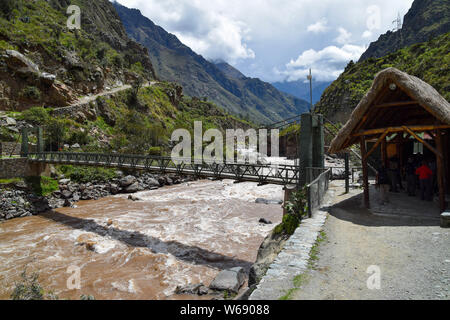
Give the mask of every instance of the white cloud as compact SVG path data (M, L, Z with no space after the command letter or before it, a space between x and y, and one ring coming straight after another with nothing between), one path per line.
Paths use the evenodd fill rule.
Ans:
M285 63L311 49L319 53L334 45L345 52L344 47L351 44L362 48L377 39L379 35L392 28L392 22L399 12L404 16L414 0L319 0L146 0L119 0L119 2L129 7L139 8L143 14L168 31L175 34L196 52L209 59L222 59L232 64L247 76L259 77L266 81L282 80L283 75L273 70L287 70ZM340 68L323 64L323 77L329 77L346 66L343 62Z
M210 29L200 37L198 37L192 33L184 33L181 31L174 32L181 41L195 51L202 54L209 59L222 59L231 63L235 63L239 59L255 59L255 54L253 50L247 47L247 45L244 41L246 34L246 27L244 23L237 21L233 21L223 16L213 17L213 22Z
M286 69L283 71L276 71L281 75L285 77L288 81L294 81L305 78L309 72L309 68L313 69L315 79L319 81L331 81L337 78L343 71L350 60L358 60L365 49L359 46L347 44L341 47L334 46L330 46L318 51L311 49L304 51L296 60L292 60L285 65Z
M349 42L352 35L352 34L345 29L346 28L340 27L338 29L339 34L335 41L336 42L340 44L345 44Z
M307 29L308 32L318 33L322 33L327 31L330 28L326 27L328 22L326 18L322 18L321 20L315 23L308 26Z
M367 30L362 34L362 38L371 38L372 36L372 32L368 30Z

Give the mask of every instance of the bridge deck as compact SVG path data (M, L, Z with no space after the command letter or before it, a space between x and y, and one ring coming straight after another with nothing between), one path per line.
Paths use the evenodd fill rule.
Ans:
M48 152L42 153L31 153L27 156L30 161L37 162L56 164L81 165L116 168L124 168L154 172L166 173L195 176L199 178L231 179L241 182L247 181L262 184L267 184L286 185L297 184L302 173L300 167L289 165L274 165L260 164L238 163L218 163L211 161L204 161L200 164L195 164L192 159L174 159L166 157L160 157L136 155L108 154L78 153Z

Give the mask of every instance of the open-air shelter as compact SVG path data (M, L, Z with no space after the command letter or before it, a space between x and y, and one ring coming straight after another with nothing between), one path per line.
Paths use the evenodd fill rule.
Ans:
M446 203L446 190L450 190L450 163L449 159L450 133L450 104L430 85L418 78L407 74L394 68L388 68L377 74L370 89L360 102L353 112L349 120L332 142L329 152L334 153L342 152L356 144L360 145L362 160L364 192L364 200L366 207L370 208L368 162L369 158L374 152L379 150L382 161L386 164L390 147L394 145L399 155L403 155L402 150L410 146L413 140L421 144L436 160L438 189L439 187L439 201L441 212L445 211ZM374 143L369 146L369 142Z

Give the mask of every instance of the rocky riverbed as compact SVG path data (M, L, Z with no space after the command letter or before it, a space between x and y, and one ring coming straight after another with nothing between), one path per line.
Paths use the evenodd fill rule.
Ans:
M182 177L170 175L155 175L147 173L128 175L118 171L117 178L107 182L100 182L78 183L74 182L69 179L59 179L59 189L48 196L37 196L31 191L29 186L22 181L0 186L0 220L7 220L15 218L35 215L53 209L65 207L74 207L79 200L97 200L101 198L122 193L131 194L141 191L158 189L164 186L168 186L193 180L189 177ZM138 198L132 197L130 198L135 200Z

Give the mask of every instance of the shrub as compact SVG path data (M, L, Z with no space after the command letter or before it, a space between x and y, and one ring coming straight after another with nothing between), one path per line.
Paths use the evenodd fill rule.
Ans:
M89 167L72 167L69 171L68 169L70 179L75 182L82 183L86 183L94 181L101 182L105 182L116 178L116 174L114 169L99 168Z
M85 145L89 144L92 139L88 132L86 131L74 131L66 141L68 144L72 145L76 143L77 143L80 145Z
M32 273L31 275L27 275L26 270L24 270L21 275L22 281L16 283L13 293L11 295L11 300L44 300L44 291L38 281L39 273Z
M162 154L162 148L160 147L150 147L148 153L151 156L161 156Z
M301 221L306 215L308 211L307 203L306 188L304 188L292 193L289 201L285 205L287 212L283 217L282 223L274 228L274 234L278 235L279 234L292 235L299 226Z
M48 110L42 107L34 107L27 110L23 111L19 117L19 120L22 120L30 123L34 125L42 125L49 121L50 117L49 112Z
M20 94L21 97L34 101L39 101L41 97L41 92L37 87L33 86L28 86L23 89L22 90Z

